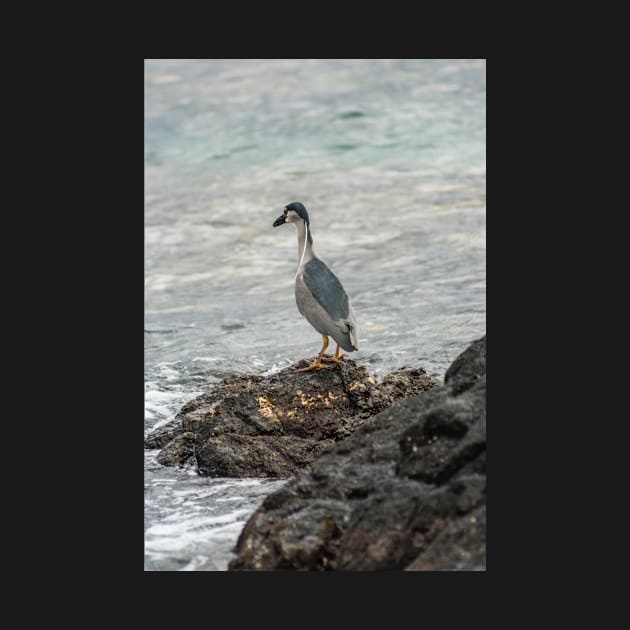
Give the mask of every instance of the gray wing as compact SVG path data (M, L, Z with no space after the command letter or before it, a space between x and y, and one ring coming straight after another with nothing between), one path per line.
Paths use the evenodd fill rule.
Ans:
M348 297L342 285L334 273L319 259L313 258L304 266L303 275L303 281L313 296L323 307L334 320L340 320L348 318L349 314Z

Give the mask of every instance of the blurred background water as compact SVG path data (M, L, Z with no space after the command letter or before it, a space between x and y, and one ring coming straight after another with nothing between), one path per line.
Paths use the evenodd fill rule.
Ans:
M485 160L486 79L485 60L145 60L145 434L170 420L184 403L235 371L269 373L320 351L321 337L298 313L292 287L299 257L294 226L271 227L287 202L301 201L309 211L315 248L340 278L353 302L360 327L360 350L351 355L379 377L402 366L419 366L441 378L449 364L472 340L485 334L486 315L485 216L486 165ZM156 451L145 451L145 570L225 570L240 529L262 498L284 482L275 480L200 479L193 469L166 469L155 462Z

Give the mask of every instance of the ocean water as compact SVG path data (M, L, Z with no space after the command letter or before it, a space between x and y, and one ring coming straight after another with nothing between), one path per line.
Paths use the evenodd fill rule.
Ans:
M145 60L145 434L171 420L182 405L232 372L272 372L319 351L322 339L298 313L292 288L299 255L294 226L271 227L287 202L302 201L309 211L315 248L340 278L353 302L360 327L360 350L351 355L379 377L402 366L420 366L441 378L449 364L473 340L486 333L486 265L485 60L275 60ZM193 469L164 468L155 462L156 451L145 451L145 570L225 570L242 525L267 494L285 483L278 480L201 479Z

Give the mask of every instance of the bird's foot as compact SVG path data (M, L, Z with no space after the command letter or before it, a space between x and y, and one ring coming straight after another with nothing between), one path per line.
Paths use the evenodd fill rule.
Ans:
M336 355L329 357L326 356L322 357L322 361L328 361L336 363L340 363L342 357L346 357L349 356L345 353L341 353L340 355Z
M341 357L344 357L348 355L340 352L340 347L338 343L336 349L334 356L330 357L328 357L320 355L324 361L329 361L333 362L339 365Z
M309 371L315 369L326 369L329 367L326 365L322 364L320 358L318 357L315 361L306 367L305 368L301 368L294 370L297 372L302 372Z

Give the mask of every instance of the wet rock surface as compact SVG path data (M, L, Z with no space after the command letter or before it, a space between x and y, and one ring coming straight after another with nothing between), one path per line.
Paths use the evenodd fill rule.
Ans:
M363 366L345 356L339 364L331 363L328 369L299 372L294 370L308 364L304 361L269 376L238 374L227 377L210 391L184 405L173 422L145 438L145 448L161 448L157 461L166 465L181 465L194 461L200 474L215 477L274 477L285 478L304 470L329 447L348 437L369 418L392 405L396 400L438 387L439 383L420 369L405 369L390 373L379 383Z
M339 374L331 371L319 385L309 380L321 375L310 373L308 384L300 383L303 395L318 401L318 409L303 414L307 426L330 443L319 451L319 457L278 491L270 494L247 522L239 538L229 570L485 570L486 474L486 336L470 345L447 370L444 384L386 405L387 396L398 386L392 380L390 389L371 383L356 364L345 363ZM355 410L353 415L340 414L337 431L319 420L328 388L332 387L345 412ZM274 410L273 387L287 387L287 378L278 374L266 397ZM283 406L277 421L261 412L265 422L282 425L290 408ZM313 439L307 429L299 439ZM407 371L403 376L411 381L415 378Z

